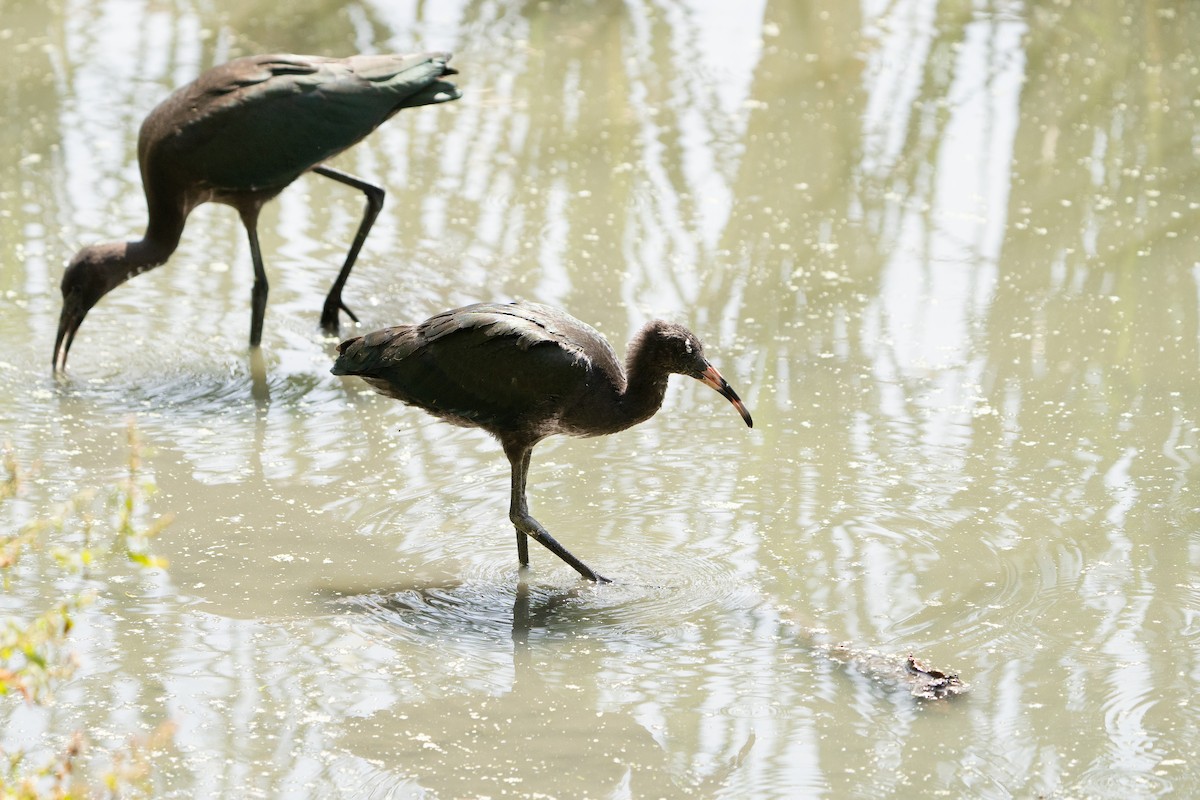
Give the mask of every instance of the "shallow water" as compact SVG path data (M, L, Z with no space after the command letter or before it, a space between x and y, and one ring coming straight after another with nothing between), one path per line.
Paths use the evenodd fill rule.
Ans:
M102 752L171 721L173 748L152 760L151 794L164 797L1186 797L1200 793L1194 696L1200 679L1200 465L1197 87L1200 9L1189 3L911 3L497 3L259 5L9 4L0 20L7 111L0 130L0 433L30 474L0 517L13 530L83 488L104 488L126 473L128 420L144 442L142 473L159 487L151 509L175 517L153 549L171 561L166 572L114 568L109 580L64 577L45 550L22 559L3 597L3 613L27 617L84 583L98 592L68 639L80 667L44 707L4 697L0 748L58 751L77 728ZM272 51L328 53L453 49L461 101L402 113L334 164L386 186L389 197L344 294L369 330L478 300L529 299L561 306L605 332L618 349L652 315L687 323L755 415L752 431L709 389L676 377L659 416L615 437L541 443L530 476L532 512L575 554L617 583L593 588L539 547L520 573L507 513L508 463L482 433L453 428L328 373L336 341L317 330L320 304L357 226L362 199L346 187L308 175L265 209L260 229L271 287L261 354L248 353L250 251L230 208L200 207L170 263L111 292L80 328L65 382L49 374L63 263L83 243L140 234L145 219L135 155L138 122L173 87L233 55ZM909 653L970 683L968 695L920 702L881 665ZM833 642L880 660L830 658Z

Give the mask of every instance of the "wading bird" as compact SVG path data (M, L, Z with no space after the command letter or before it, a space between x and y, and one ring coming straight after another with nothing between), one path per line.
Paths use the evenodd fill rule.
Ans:
M566 550L530 514L525 496L532 448L549 435L597 436L618 432L651 418L662 406L670 373L690 376L713 388L732 403L749 427L752 417L734 390L705 357L699 338L682 326L661 321L648 322L629 343L623 369L609 343L596 330L564 312L542 305L521 302L510 304L478 304L443 312L421 323L387 328L341 342L333 374L359 376L382 394L420 408L455 425L485 429L499 440L511 464L510 520L515 525L520 565L529 565L527 536L532 536L589 580L609 582Z
M140 241L102 243L82 248L69 263L62 280L63 304L53 358L54 370L65 369L69 348L84 317L102 296L135 275L163 264L177 248L189 213L204 202L219 202L236 208L248 235L255 276L252 294L251 347L260 343L268 286L257 235L257 221L262 206L309 169L365 192L367 207L347 257L326 299L320 322L325 331L337 333L340 310L357 320L341 299L343 286L384 200L383 189L321 163L360 141L401 109L450 101L461 96L456 86L440 79L457 71L447 65L449 53L432 52L412 55L358 55L342 59L282 54L243 57L213 68L171 94L146 116L139 133L138 156L148 213L146 232Z

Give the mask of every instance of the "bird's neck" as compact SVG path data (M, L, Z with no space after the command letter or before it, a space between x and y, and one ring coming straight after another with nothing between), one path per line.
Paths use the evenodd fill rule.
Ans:
M178 236L165 238L160 234L155 235L151 227L144 239L124 242L111 242L89 246L80 252L71 268L90 273L93 285L98 289L97 298L140 273L163 264L175 250L179 240Z
M163 264L177 248L181 239L189 209L180 207L171 202L156 202L152 192L147 192L147 202L149 214L148 222L144 237L140 240L125 243L125 259L132 269L131 275Z
M149 219L146 231L142 240L128 243L129 256L137 258L144 268L157 266L165 262L178 247L184 228L187 216L187 210L177 208L170 204L156 204L148 195Z
M630 427L653 417L663 404L668 383L669 374L653 367L646 358L638 358L638 352L630 353L626 366L627 383L620 402L621 416L624 422L623 427Z
M147 239L125 243L125 253L124 257L127 268L134 274L160 265L166 262L170 255L174 252L175 246L162 243L164 242Z
M175 249L177 242L165 242L147 237L141 240L112 243L106 246L111 248L111 256L105 260L104 270L109 273L108 281L113 287L140 273L165 263Z

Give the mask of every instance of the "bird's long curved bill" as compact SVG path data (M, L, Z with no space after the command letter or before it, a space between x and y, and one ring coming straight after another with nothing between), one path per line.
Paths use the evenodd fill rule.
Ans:
M699 380L716 391L731 402L748 426L752 428L753 424L751 416L745 405L734 390L715 367L709 365L705 371L700 375Z
M55 373L65 371L68 352L83 318L70 313L65 308L61 316L54 350L52 366Z

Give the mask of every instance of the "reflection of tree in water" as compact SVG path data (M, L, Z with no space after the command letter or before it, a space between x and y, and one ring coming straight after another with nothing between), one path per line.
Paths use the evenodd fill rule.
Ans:
M1109 512L1117 501L1104 480L1112 468L1134 453L1127 470L1136 499L1128 513L1145 524L1167 508L1187 501L1176 494L1196 467L1197 340L1194 212L1186 186L1196 175L1184 170L1196 131L1194 113L1165 113L1189 107L1195 88L1193 57L1164 62L1163 53L1188 53L1191 27L1173 24L1150 10L1121 16L1082 7L1045 12L1045 24L1033 28L1027 50L1029 62L1014 150L1012 190L999 277L981 351L987 354L987 399L1012 425L1003 427L997 418L979 428L977 464L1008 464L1013 475L1037 476L1060 502L1078 504L1085 519ZM1053 442L1062 449L1064 462L1043 462L1045 450L1012 448L1016 439ZM1087 500L1080 504L1069 495L1081 492Z
M0 88L0 104L6 111L4 124L0 124L0 149L11 156L0 160L0 207L7 211L0 215L0 240L9 244L22 268L0 268L0 295L9 292L36 292L56 288L58 257L57 225L67 192L54 179L62 173L50 167L61 157L60 129L48 115L63 113L63 109L47 101L54 98L55 71L49 47L57 42L53 25L58 15L55 10L41 3L18 3L5 5L3 26L6 45L0 48L0 67L6 77ZM6 213L20 207L26 214ZM29 224L30 217L41 224ZM49 113L41 110L49 105Z
M853 610L865 604L864 598L829 597L836 588L831 579L861 554L841 551L827 533L846 519L832 510L844 506L846 515L857 513L852 495L880 490L879 465L893 461L889 451L897 442L871 369L878 343L869 327L878 322L868 311L876 300L889 247L897 235L885 196L894 184L861 170L865 147L863 125L868 89L862 79L862 15L855 4L830 5L822 9L778 1L767 5L765 20L781 32L766 38L750 94L755 102L743 140L744 148L733 190L733 214L722 236L720 264L707 274L719 285L707 294L709 301L730 303L713 314L729 315L754 345L756 403L771 405L777 423L763 427L764 453L781 486L796 486L797 498L781 504L775 514L764 508L761 527L803 535L805 551L824 553L802 565L813 601ZM764 541L763 563L789 573L796 568L797 539L783 535ZM911 141L896 162L903 166L915 160L909 153L926 149L926 141ZM732 464L743 475L761 472L763 463ZM859 594L863 588L845 587L844 592ZM866 644L875 638L860 630ZM819 435L804 434L809 424Z
M974 535L1001 536L1014 529L1033 532L1046 541L1027 554L1079 583L1068 602L1080 605L1082 641L1118 660L1103 667L1071 657L1045 690L1054 696L1062 683L1115 682L1104 724L1080 726L1096 733L1095 750L1164 748L1195 736L1200 719L1188 712L1189 727L1159 739L1152 722L1144 725L1138 707L1156 697L1185 696L1199 656L1194 648L1170 646L1174 632L1189 626L1182 589L1194 578L1194 561L1161 552L1172 540L1192 535L1200 518L1194 493L1198 468L1197 345L1195 166L1196 6L1156 7L1128 3L1123 14L1086 4L1038 9L1025 51L1028 62L1014 147L1008 220L995 296L979 351L986 354L986 399L1002 415L982 418L975 430L970 474L1010 490L996 490L990 504L998 513L973 528ZM1144 647L1158 654L1154 672L1144 672L1136 689L1117 682L1121 659L1137 657ZM1104 759L1093 760L1087 772L1104 774ZM1029 486L1029 497L1011 492L1013 485Z
M489 274L495 296L533 297L577 310L582 304L573 299L579 292L612 298L620 296L619 244L625 224L617 210L627 207L631 176L613 168L630 160L633 146L629 115L619 101L628 95L628 79L622 66L624 13L619 5L588 6L519 4L519 15L508 20L510 36L521 44L504 58L508 68L497 80L485 101L487 116L478 127L476 139L465 148L475 153L465 177L467 196L480 204L477 225L466 219L466 229L481 234L472 254Z
M468 155L453 213L457 230L469 231L467 276L477 273L490 285L484 290L467 280L471 296L525 296L564 306L616 337L644 321L644 308L685 307L694 294L696 246L690 228L698 213L691 178L682 168L685 132L707 142L719 136L707 126L721 122L713 113L715 90L680 68L694 42L672 40L679 31L658 10L633 4L525 4L498 20L490 32L501 51L487 54L505 69L479 76L479 106L465 109L455 132L455 147ZM680 115L699 108L707 113L686 132Z
M1188 175L1177 167L1187 163L1196 129L1194 113L1169 114L1164 110L1189 107L1194 89L1193 58L1163 64L1163 52L1187 53L1187 44L1173 51L1190 28L1164 23L1152 12L1132 14L1127 25L1115 15L1083 8L1054 12L1054 20L1033 30L1027 53L1030 60L1014 150L1012 188L1000 278L988 332L995 392L1018 385L1027 398L1021 413L1035 426L1042 401L1062 402L1103 417L1092 422L1109 427L1141 397L1162 395L1171 390L1195 390L1196 370L1156 369L1157 365L1196 364L1197 335L1194 266L1195 233L1189 231ZM1112 428L1090 434L1101 441L1111 439ZM1113 47L1121 38L1133 41L1131 47ZM1097 75L1099 62L1110 65Z
M776 461L777 485L795 484L798 496L762 527L786 530L800 524L803 548L821 554L803 564L811 606L835 608L847 635L864 644L890 634L868 615L880 598L913 594L901 584L881 591L858 579L870 543L830 532L867 514L882 528L911 526L937 513L943 529L927 531L953 549L955 537L981 538L999 551L1010 550L1012 538L1067 532L1015 553L1017 574L1031 581L1043 564L1055 564L1069 580L1076 542L1085 544L1084 563L1123 563L1111 578L1098 571L1084 595L1187 586L1191 566L1140 546L1138 536L1181 517L1195 525L1197 503L1185 494L1197 471L1195 211L1186 188L1197 176L1187 155L1195 140L1193 35L1195 10L1128 8L1129 16L1082 5L1031 10L1009 184L1011 188L993 296L969 327L968 363L955 366L964 385L983 378L974 412L954 419L970 443L965 458L936 462L945 451L926 451L930 410L920 402L928 387L919 371L897 366L881 381L880 364L892 363L880 303L888 263L901 235L897 208L924 209L902 223L934 236L939 173L978 166L945 163L943 156L960 53L972 27L988 22L965 4L939 4L911 107L890 109L904 132L891 152L863 122L872 85L857 82L856 58L842 46L858 39L862 23L853 7L808 17L793 4L773 3L765 16L789 35L767 40L751 95L766 106L751 113L722 252L737 268L712 273L723 285L710 298L740 298L731 316L751 319L760 375L775 376L758 397L791 422L761 431L771 450L789 455ZM1125 606L1096 615L1095 637L1112 643L1156 612L1179 627L1177 589L1134 614ZM889 555L900 574L973 568L952 558L922 564L918 547ZM797 543L765 542L764 566L794 566ZM1185 654L1160 691L1184 695L1195 655ZM994 75L1013 52L992 51ZM806 446L801 421L820 430ZM963 270L985 270L976 253ZM972 624L972 635L996 636Z
M561 304L621 341L647 310L678 312L712 343L755 342L724 370L764 411L756 461L697 465L698 483L736 487L741 476L778 495L777 509L761 503L741 555L764 580L842 628L832 635L879 647L897 635L892 600L922 595L905 579L938 571L968 575L950 587L998 582L997 563L1012 567L1024 596L1052 568L1076 579L1061 596L1091 612L1085 646L1115 646L1118 637L1169 652L1175 668L1142 676L1147 690L1186 698L1197 658L1168 633L1188 629L1175 588L1193 583L1187 556L1168 557L1137 540L1137 531L1166 527L1183 539L1195 530L1197 347L1194 184L1196 8L1077 3L1005 8L947 1L929 4L929 38L904 52L912 94L879 86L888 70L870 71L879 41L904 26L913 3L893 3L868 20L859 4L767 1L761 48L745 107L730 112L687 62L700 43L688 15L635 3L469 3L458 60L467 98L453 110L410 124L398 119L366 146L389 193L380 247L389 225L403 253L373 252L395 270L364 268L352 280L408 313L433 301L521 296ZM990 299L969 311L963 362L946 369L970 397L957 412L924 402L938 375L899 363L883 297L897 250L912 236L923 264L933 258L939 183L948 171L978 168L945 159L964 49L992 47L988 25L1004 16L1022 17L1028 28L1015 51L988 50L985 68L999 74L1002 59L1024 59L1002 242L994 264L972 251L960 266L990 288ZM343 12L306 4L283 17L237 20L218 8L212 38L142 45L154 75L110 75L108 111L82 105L89 74L67 71L63 117L123 131L130 146L152 95L176 85L180 59L217 60L232 27L267 50L278 45L278 18L298 32L286 49L335 51L362 34L384 42L390 33L369 4ZM640 747L628 760L654 793L675 790L664 776L682 758L736 752L743 739L731 720L718 717L701 733L681 711L666 721L669 753L620 710L594 734L608 744L626 738ZM486 697L490 719L566 717L562 727L513 731L515 750L536 760L567 737L580 748L600 700L585 692L577 708L548 707L541 674L520 665L510 694ZM446 740L488 734L477 719L480 695L466 691L456 700L428 701L412 715L443 719ZM139 225L141 196L129 186L131 149L98 165L97 189ZM1028 696L1059 714L1061 684L1094 678L1076 642L1063 642L1062 668ZM751 756L757 765L784 758L809 721L795 717L773 720ZM711 155L714 184L729 194L728 218L707 214L694 160L699 151ZM844 763L835 750L858 751L862 728L838 725L822 738L815 764ZM549 755L519 776L555 795L566 785ZM857 786L891 779L900 750L867 758ZM951 597L900 636L961 623ZM314 213L318 238L348 242L359 199L337 197L351 212L339 232ZM720 686L680 678L694 707L721 706ZM995 560L977 565L955 557L957 540L982 540ZM72 46L85 53L103 47L82 8ZM871 556L892 564L895 583L873 586L861 579ZM951 448L931 447L928 421L939 414L954 428ZM234 237L191 230L192 242L226 240L206 257L234 260ZM42 197L70 197L69 188L41 185L16 172L11 184ZM868 523L910 540L893 547L851 528ZM1011 636L974 623L957 647ZM284 453L305 427L285 420L274 444ZM895 742L904 742L914 715L890 716ZM1175 739L1193 741L1198 719L1189 710ZM423 746L408 755L434 770L439 754ZM747 633L731 625L709 634L745 644ZM372 719L359 725L364 754L371 753ZM416 242L433 269L409 264ZM1130 598L1112 606L1096 598L1107 591ZM465 775L450 774L444 785L471 788ZM1072 561L1110 566L1080 575ZM151 31L135 27L133 40L150 43ZM236 223L224 216L214 224L226 235ZM1005 609L971 617L1010 620ZM995 744L984 717L977 735Z

